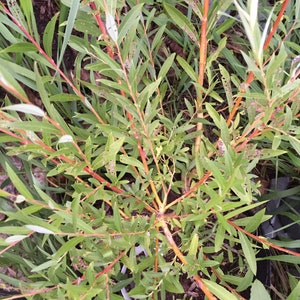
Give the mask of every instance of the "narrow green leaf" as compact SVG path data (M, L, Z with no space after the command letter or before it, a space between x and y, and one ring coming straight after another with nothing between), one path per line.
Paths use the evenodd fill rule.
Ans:
M230 75L226 68L223 65L219 64L219 69L222 76L221 79L225 93L227 101L228 102L230 111L232 110L233 104L233 95L232 91Z
M214 295L218 297L219 300L237 300L238 298L234 295L228 291L226 289L215 282L211 280L203 279L203 281L207 287Z
M77 227L77 222L79 218L78 217L80 214L80 197L78 196L73 198L71 205L72 213L72 219L73 229L76 233Z
M139 95L137 100L141 110L142 109L143 109L147 102L148 101L150 101L150 98L157 89L162 79L160 76L157 80L147 85Z
M222 248L225 236L225 230L223 226L221 225L220 224L217 228L216 234L215 237L215 241L214 245L215 251L216 253L220 251Z
M57 261L51 260L49 261L48 261L32 269L31 272L35 273L49 268L53 266L55 266L59 263Z
M78 96L74 94L54 94L56 95L51 95L49 96L49 100L55 102L65 102L78 101L82 99Z
M136 27L136 23L139 22L141 12L143 5L143 3L135 5L129 12L126 13L126 14L120 25L119 30L118 42L121 43L123 39L124 39L130 29Z
M25 235L29 233L30 233L31 230L27 229L27 228L15 226L4 226L0 227L0 233L6 234L9 235Z
M181 284L177 278L170 278L166 276L163 280L163 284L166 290L172 293L179 294L183 294L184 292L184 290Z
M183 69L188 75L192 80L192 81L197 82L197 76L195 72L187 61L180 56L178 55L176 58L178 62L181 66Z
M140 171L144 169L144 167L142 163L137 159L133 157L130 157L126 155L120 155L120 160L123 164L127 165L134 166L140 169Z
M250 242L246 236L242 233L240 231L238 232L243 252L248 263L250 268L254 275L256 275L257 269L256 258L254 250Z
M13 182L15 187L21 195L22 195L27 199L32 199L34 198L29 190L23 180L21 180L17 174L15 172L6 161L5 165L6 171L11 181L12 182Z
M197 36L196 31L194 27L188 18L184 15L177 9L174 6L174 5L169 4L164 1L164 3L163 4L165 9L171 18L177 26L185 32L186 32L189 37L193 42L197 42Z
M85 239L86 238L82 236L78 236L70 239L62 245L52 257L53 260L59 260L63 256L72 250L74 247Z
M77 226L78 230L80 230L87 233L95 233L95 232L91 226L87 224L82 220L79 217L77 220ZM66 213L68 212L59 211L55 211L55 213L64 219L66 223L72 224L73 226L73 218L72 214Z
M122 230L122 222L119 210L117 203L115 203L113 207L113 212L114 224L117 231L121 232Z
M56 13L47 25L43 33L43 44L45 52L49 55L48 56L52 57L53 37L54 39L55 26L59 15L60 14Z
M198 234L194 234L192 238L188 252L188 255L193 257L197 257L196 256L198 249L199 238Z
M23 42L19 42L9 46L8 47L1 50L0 53L12 53L10 52L17 53L22 53L32 51L36 52L37 50L35 46L31 43Z
M59 67L61 63L64 56L65 51L67 47L74 25L77 13L79 8L80 0L73 0L72 2L71 9L70 7L68 18L66 24L66 30L65 28L63 43L60 52L57 64L58 68Z
M26 28L27 28L25 19L20 7L17 1L7 1L7 4L9 9L11 13L18 21L20 23Z
M300 264L300 257L291 255L279 255L275 256L269 256L257 259L260 260L258 261L265 260L279 261L281 262L295 264ZM298 246L300 242L298 239Z
M93 161L92 165L93 169L98 169L105 165L111 161L115 161L117 153L119 152L123 144L125 139L124 137L119 139L113 142L113 138L112 134L109 134L109 136L105 149L101 154L100 152L94 161Z
M164 25L160 27L155 36L153 39L152 43L151 44L151 52L153 52L156 46L157 46L158 44L159 46L163 39L162 38L162 37L165 31L166 27L166 25Z
M249 222L245 228L246 231L250 232L254 232L260 225L263 221L263 219L265 215L265 209L262 209L250 218Z
M213 107L210 103L206 103L205 106L206 109L209 115L213 120L213 122L219 129L220 127L220 116L219 114Z
M174 53L169 56L168 57L162 66L159 72L158 77L159 78L163 78L164 80L164 78L168 72L170 68L171 68L174 61L174 60L176 53Z
M48 92L46 91L44 83L41 76L40 76L37 64L35 64L34 67L35 72L35 76L34 76L37 86L38 91L46 111L49 116L54 120L63 128L66 133L72 135L72 133L69 127L62 116L60 114L50 102L48 95Z

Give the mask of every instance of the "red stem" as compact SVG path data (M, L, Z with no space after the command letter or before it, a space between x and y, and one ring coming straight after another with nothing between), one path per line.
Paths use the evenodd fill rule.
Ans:
M281 247L274 244L263 238L257 236L247 231L240 227L230 220L227 220L228 223L236 229L241 232L247 235L253 239L263 244L283 252L296 256L300 257L300 253L295 252Z

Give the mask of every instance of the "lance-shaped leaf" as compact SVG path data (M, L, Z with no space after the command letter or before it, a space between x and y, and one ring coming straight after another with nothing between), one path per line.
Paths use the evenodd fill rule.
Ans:
M15 104L17 105L12 105L1 108L4 110L9 110L16 111L24 113L26 113L34 115L41 117L43 117L45 116L45 112L37 106L30 104Z
M105 23L107 31L111 39L115 42L117 42L118 36L118 30L114 17L109 13L107 13L106 16L106 23Z

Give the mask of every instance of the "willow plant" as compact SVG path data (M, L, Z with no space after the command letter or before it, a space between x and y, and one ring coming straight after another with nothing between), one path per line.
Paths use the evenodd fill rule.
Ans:
M61 1L54 4L58 8L41 34L32 1L1 1L0 24L0 80L1 92L0 131L2 178L1 184L0 261L4 271L0 276L7 291L19 294L6 299L22 297L29 299L180 299L258 299L258 295L270 300L273 292L259 280L257 265L261 251L267 248L284 253L269 259L294 264L298 269L299 253L290 249L290 241L275 241L259 235L259 226L272 217L265 213L265 204L270 198L260 202L263 182L287 169L295 182L299 182L299 97L297 24L299 1L282 1L273 6L266 1L263 12L258 12L258 0L249 0L246 5L239 1L119 1ZM287 291L276 285L276 294L289 300L298 299L300 284L291 271L287 277Z

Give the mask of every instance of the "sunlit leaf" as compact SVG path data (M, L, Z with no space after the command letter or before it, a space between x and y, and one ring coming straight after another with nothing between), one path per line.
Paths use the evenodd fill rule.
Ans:
M58 143L70 143L68 142L72 143L73 141L73 137L70 135L66 135L62 136L59 140Z
M12 243L18 242L28 237L27 235L13 235L15 236L11 236L5 239L5 243L6 242L11 244Z
M109 13L107 13L106 16L106 23L105 23L107 31L111 39L115 42L117 42L118 36L118 30L114 17Z
M24 113L26 113L38 116L43 117L45 116L45 112L37 106L30 104L14 104L16 105L7 106L1 109L5 110L9 110L16 111Z
M25 225L25 227L29 229L38 233L49 234L54 234L54 232L46 228L40 226L32 225Z

